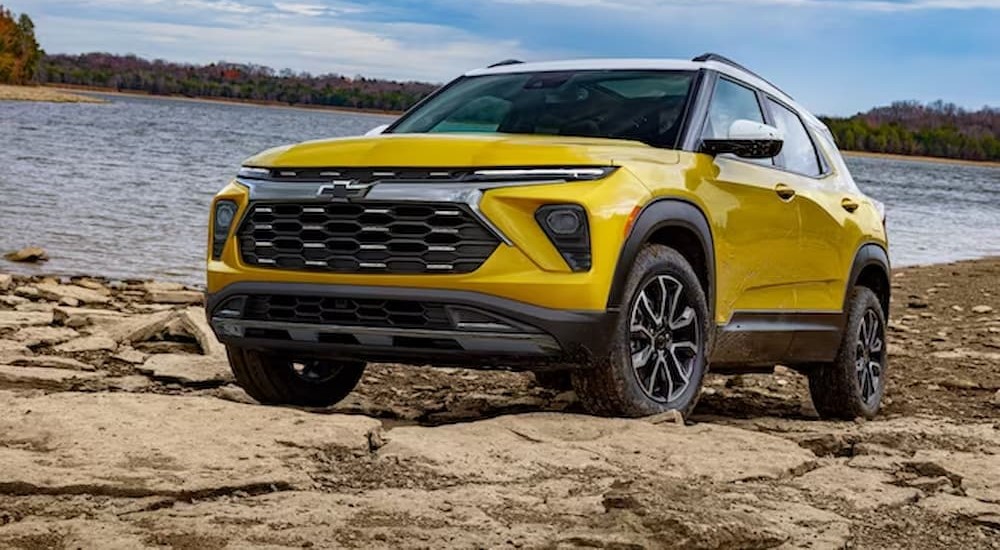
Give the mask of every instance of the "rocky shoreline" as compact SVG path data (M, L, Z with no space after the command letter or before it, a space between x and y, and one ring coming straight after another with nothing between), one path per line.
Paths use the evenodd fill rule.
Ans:
M1000 548L1000 258L897 270L894 274L888 400L883 416L872 422L823 422L816 419L801 375L778 366L775 375L710 376L692 423L679 426L670 415L630 421L583 416L573 394L540 389L529 374L371 365L357 391L334 409L310 410L258 406L232 383L223 350L207 328L199 290L172 283L0 275L0 465L0 548L221 548L228 547L403 548Z
M30 101L64 103L106 103L106 101L101 99L79 94L72 93L52 88L39 86L22 86L6 85L0 84L0 101L8 100L17 101Z

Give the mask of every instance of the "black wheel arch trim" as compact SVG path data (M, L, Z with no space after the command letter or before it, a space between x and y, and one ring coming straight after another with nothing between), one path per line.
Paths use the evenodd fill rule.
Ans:
M887 319L889 314L888 308L891 296L891 265L887 251L881 244L870 242L861 245L855 255L850 273L844 293L842 311L846 312L852 288L857 285L863 271L870 266L876 266L881 269L886 279L885 296L879 296L880 300L884 298L883 309Z
M617 309L621 307L626 285L631 268L641 248L648 243L654 234L661 229L672 227L684 228L691 231L698 237L704 254L707 271L705 275L708 285L705 289L710 319L715 317L715 256L714 241L710 225L704 212L692 202L679 198L661 198L646 204L639 213L621 250L615 270L608 301L608 309ZM697 273L701 266L693 266Z

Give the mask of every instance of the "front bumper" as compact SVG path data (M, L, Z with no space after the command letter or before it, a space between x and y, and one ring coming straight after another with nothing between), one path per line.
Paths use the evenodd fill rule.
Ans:
M239 282L207 296L207 313L211 326L220 340L227 345L283 351L302 356L400 362L414 364L459 365L476 368L508 368L538 370L586 365L608 353L617 317L617 311L571 311L545 308L517 301L469 291L304 283ZM311 299L389 301L438 305L447 312L450 326L428 328L393 326L389 323L327 322L314 316L307 319L288 318L276 319L259 318L250 311L249 302L262 296L294 297L305 296Z

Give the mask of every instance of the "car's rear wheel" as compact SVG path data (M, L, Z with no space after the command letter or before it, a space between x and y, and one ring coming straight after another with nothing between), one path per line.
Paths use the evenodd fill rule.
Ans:
M814 406L821 417L848 419L874 417L878 412L885 389L887 361L886 336L886 318L880 302L872 290L864 287L855 287L848 302L848 321L837 356L833 363L813 365L808 371L810 392Z
M317 407L331 406L342 400L355 388L364 372L366 366L365 362L316 359L296 359L285 354L227 346L230 365L237 383L252 397L261 403Z
M610 353L590 368L573 371L574 389L586 409L595 414L621 416L644 416L677 409L686 417L696 404L707 365L710 348L709 315L705 293L699 280L688 261L676 250L661 245L648 245L638 254L626 287L626 306L620 315Z

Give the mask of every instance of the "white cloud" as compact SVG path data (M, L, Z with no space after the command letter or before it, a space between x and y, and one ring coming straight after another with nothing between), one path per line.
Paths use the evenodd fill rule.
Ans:
M308 17L314 17L323 15L327 13L327 7L323 5L286 2L274 2L274 6L278 11L291 13Z
M949 10L1000 9L1000 0L901 0L897 1L885 0L665 0L633 0L626 2L614 0L489 0L508 4L537 5L543 4L575 8L597 8L636 11L644 11L683 8L751 7L776 7L842 9L866 11L895 12L925 10Z
M335 73L404 80L447 81L464 71L508 57L522 57L526 55L518 41L478 38L450 27L422 24L393 23L379 24L349 24L312 23L308 20L268 20L249 26L198 26L181 24L46 17L39 21L42 41L50 52L108 51L199 63L206 63L223 60L267 65L279 69L287 67L314 73Z

